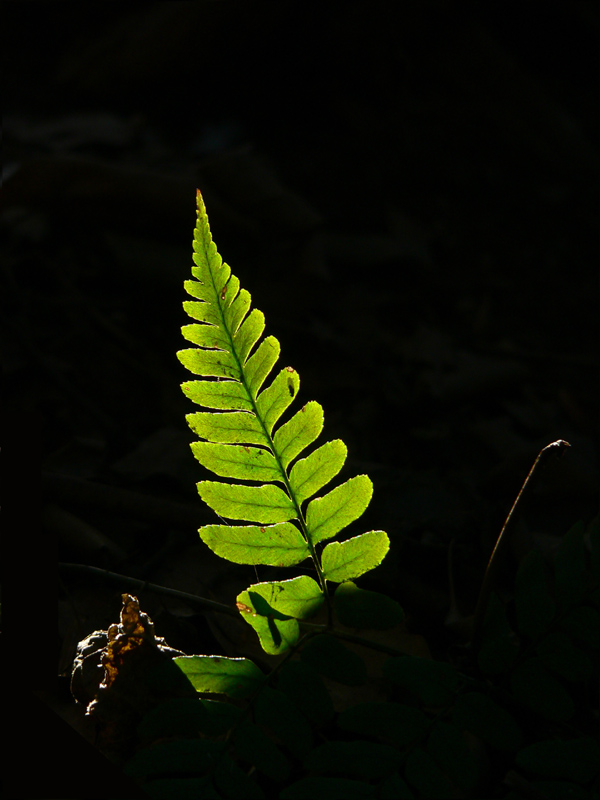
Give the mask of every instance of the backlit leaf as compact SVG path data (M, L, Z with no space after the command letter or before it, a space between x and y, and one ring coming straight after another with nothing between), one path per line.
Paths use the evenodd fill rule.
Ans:
M334 489L322 498L315 499L308 505L306 519L310 538L313 544L332 537L360 516L366 509L372 496L373 486L367 475L360 475L349 480Z
M229 477L241 480L262 481L281 481L281 471L274 457L264 448L206 442L192 442L191 448L197 460L206 468L223 477Z
M187 381L182 384L182 390L189 399L202 406L215 409L252 411L252 405L242 385L236 381L219 381L200 380L196 381Z
M292 616L298 619L305 619L309 618L319 611L324 601L323 593L318 584L308 576L300 576L295 578L283 581L267 582L250 585L247 590L255 600L255 607L257 596L263 598L269 608L279 612L284 615Z
M253 594L249 591L244 591L237 596L236 605L242 617L257 633L263 650L272 655L278 655L285 652L295 645L299 638L299 626L297 620L270 607L262 597L256 593Z
M219 515L230 519L254 522L272 523L283 522L297 517L297 512L289 496L281 488L268 484L256 487L226 484L213 481L203 481L198 484L198 491L202 499Z
M183 336L196 347L181 350L177 355L182 364L201 379L183 382L182 391L203 409L187 415L188 424L201 441L192 443L193 453L202 466L224 480L198 482L199 497L222 519L237 524L207 525L200 530L200 537L216 554L238 564L290 567L312 557L321 586L312 580L310 596L299 598L284 611L282 602L253 586L238 596L239 612L255 629L268 653L281 653L298 641L298 620L322 602L327 580L341 582L361 575L379 564L390 546L386 533L377 530L315 552L314 544L332 538L363 513L372 497L372 483L366 475L358 475L317 499L310 499L338 475L346 460L347 447L338 439L305 453L320 435L324 424L323 408L314 401L307 402L282 422L282 417L298 395L300 380L295 368L286 366L273 376L281 345L273 335L265 336L264 313L252 308L251 297L220 256L213 240L202 195L197 191L197 219L194 233L192 279L184 282L185 291L194 299L184 301L184 309L193 322L182 327ZM372 620L399 616L388 602L384 615L381 599L376 609L371 602ZM354 617L361 611L355 603Z
M341 470L347 455L347 448L341 440L326 443L305 458L297 461L290 473L290 486L296 498L299 503L312 496L330 481Z
M294 566L310 556L308 545L298 529L293 523L285 522L273 525L257 526L251 525L241 526L211 525L205 526L199 530L201 538L213 552L238 564L283 566Z
M292 367L286 367L278 374L269 387L265 388L258 396L256 402L256 415L261 419L268 434L271 434L275 424L294 399L298 391L300 382L298 374Z
M322 555L322 565L325 578L330 581L342 582L359 576L379 565L389 550L389 539L386 533L382 531L372 531L339 543L330 543L324 549Z
M247 697L255 691L264 679L264 675L252 661L244 658L228 658L219 656L196 655L192 656L177 656L172 661L178 666L198 692L225 694L234 698L242 698Z
M267 445L269 444L259 420L254 415L244 412L238 412L234 411L220 413L198 412L187 415L186 419L191 429L199 436L212 442Z
M274 438L274 447L281 461L283 467L287 467L291 461L319 436L323 427L323 411L321 405L311 400L287 422L276 431Z

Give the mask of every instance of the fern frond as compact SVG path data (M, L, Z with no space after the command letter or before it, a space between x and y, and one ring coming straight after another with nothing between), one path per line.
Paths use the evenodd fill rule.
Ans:
M219 254L212 238L202 195L198 191L192 277L183 285L193 300L184 302L184 309L195 322L182 327L182 333L195 347L180 351L177 357L186 368L203 379L184 382L181 388L192 401L209 410L187 415L189 426L202 440L190 445L198 462L221 478L252 482L243 484L204 480L197 485L200 496L221 518L258 524L242 525L208 525L199 530L201 538L215 553L236 563L294 566L311 557L319 583L307 577L252 586L238 597L238 609L256 629L267 652L282 652L298 639L298 620L315 612L327 594L327 581L342 582L358 576L380 563L390 546L387 534L377 530L341 543L328 544L318 556L314 545L336 535L364 512L372 496L372 483L365 474L350 479L322 497L310 500L342 470L348 450L341 440L330 441L298 459L323 431L323 409L316 401L308 402L284 423L277 425L299 392L299 375L290 365L281 369L264 389L281 352L279 342L272 336L263 337L265 329L264 313L251 307L251 298Z

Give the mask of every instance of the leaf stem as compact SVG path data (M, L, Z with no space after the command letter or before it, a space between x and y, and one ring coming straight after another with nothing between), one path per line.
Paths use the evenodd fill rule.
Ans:
M495 583L500 566L507 549L517 509L525 492L530 485L534 476L541 464L546 462L551 453L561 456L566 448L571 446L567 441L560 439L546 446L539 452L511 508L505 521L488 562L477 602L473 625L471 640L471 650L476 653L481 642L483 622L491 591Z

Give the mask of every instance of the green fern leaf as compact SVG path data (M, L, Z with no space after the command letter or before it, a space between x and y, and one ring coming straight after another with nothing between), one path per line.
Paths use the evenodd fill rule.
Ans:
M324 548L322 555L322 563L324 575L327 580L340 583L359 576L379 565L389 550L389 540L386 533L382 531L372 531L339 543L331 543Z
M237 607L250 625L256 630L264 650L271 654L279 654L295 644L299 637L299 626L297 620L309 618L319 611L324 601L323 593L317 583L309 576L301 576L290 580L278 582L267 582L252 585L237 597Z
M235 563L255 565L273 565L282 567L295 565L309 557L310 553L307 543L296 526L290 523L281 523L271 526L233 526L211 525L201 528L201 537L213 552Z
M327 581L341 582L356 577L378 565L389 549L388 535L378 530L324 548L320 559L314 545L338 534L365 511L372 497L372 482L364 474L351 479L319 498L311 499L341 471L347 456L346 446L339 440L327 442L311 452L305 453L323 431L323 408L311 400L281 424L281 418L298 394L300 379L293 367L284 367L267 383L280 354L280 344L272 335L262 338L266 327L263 313L251 307L251 297L218 254L212 238L202 195L198 192L192 276L183 286L193 299L184 303L184 309L195 322L182 327L183 336L195 346L177 353L182 365L202 379L183 382L182 389L191 400L207 410L187 415L189 425L202 441L192 443L192 450L199 463L219 477L248 483L203 480L197 485L200 496L221 518L235 523L201 527L200 537L215 553L236 563L292 567L311 557L319 583L307 577L253 586L237 598L242 615L256 630L267 652L282 652L298 640L298 622L321 605L327 592ZM301 592L293 603L293 592Z

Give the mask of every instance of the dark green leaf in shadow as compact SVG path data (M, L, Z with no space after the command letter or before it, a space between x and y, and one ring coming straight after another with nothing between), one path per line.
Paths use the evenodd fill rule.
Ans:
M201 702L206 712L206 716L203 718L200 732L205 735L215 737L227 734L240 717L241 709L232 703L221 700L202 699Z
M283 800L324 800L358 800L375 797L375 786L359 781L347 779L327 777L306 777L287 787L279 793L279 797Z
M395 773L381 784L380 793L381 800L415 800L415 797L404 780L398 773Z
M304 662L293 660L283 666L279 674L278 689L284 692L302 713L312 722L318 725L326 724L334 717L334 710L330 695L318 673L308 664Z
M569 780L583 784L587 783L600 773L600 745L597 740L591 737L581 737L576 739L564 740L554 739L537 742L526 747L517 754L516 763L523 769L536 776Z
M431 755L418 746L408 754L405 765L405 776L408 782L419 791L423 798L436 798L436 800L452 800L455 796L455 791L449 779L440 769Z
M201 798L205 800L222 800L222 796L217 792L209 775L202 778L169 778L152 780L144 784L144 792L154 800L197 800Z
M311 750L313 743L313 737L311 728L305 718L299 711L286 694L281 691L265 687L258 696L255 703L255 719L258 724L267 727L281 743L296 757L302 758Z
M242 761L250 764L273 780L278 781L285 781L290 775L290 764L288 760L274 742L264 731L252 722L247 721L243 723L236 729L234 739L237 754Z
M208 719L208 714L202 703L200 698L172 698L157 706L145 715L138 726L137 732L141 742L149 742L162 738L167 738L172 736L193 737L206 727Z
M360 589L351 580L337 586L334 598L334 608L341 624L345 626L360 629L387 630L402 622L404 615L401 607L395 600L381 593Z
M170 775L203 775L210 770L223 745L218 742L213 742L206 739L180 739L158 743L138 751L124 766L124 772L132 778L149 778Z
M559 618L558 623L560 628L565 631L578 643L594 650L600 649L600 638L597 633L600 629L600 615L596 609L587 605L583 605L575 608Z
M600 516L596 516L594 520L589 524L587 533L591 552L591 572L592 582L595 592L596 603L600 602L598 595L600 587Z
M215 764L213 779L216 786L224 798L242 798L245 800L265 800L265 795L263 791L253 779L242 770L238 764L234 762L227 753Z
M593 795L590 791L577 784L560 781L531 781L529 785L542 796L548 800L596 800L597 795Z
M458 728L469 731L497 750L516 750L520 745L523 737L521 729L512 715L487 695L479 692L469 692L458 696L452 711L452 720Z
M509 669L515 660L519 648L517 639L508 622L505 608L496 594L492 592L490 596L484 619L482 641L478 655L478 664L483 673L497 675Z
M549 720L558 721L565 721L571 718L575 711L573 700L561 682L547 671L540 657L532 657L524 661L515 668L511 675L511 689L514 696L521 703Z
M329 741L314 749L304 761L305 767L312 772L356 778L372 779L384 777L390 775L401 766L401 755L399 751L391 746L367 741L339 742Z
M543 661L544 665L554 672L570 681L577 682L587 681L592 675L594 667L592 661L586 653L574 645L570 637L562 631L552 631L544 637L537 647L537 653Z
M362 735L367 735L391 741L395 744L401 746L411 744L420 740L426 734L431 721L418 709L407 706L389 702L365 702L348 708L341 712L338 718L338 725L341 729Z
M364 684L367 678L366 667L362 658L342 644L338 639L328 634L321 634L309 640L303 648L301 654L302 662L313 668L317 672L322 675L345 685L356 686Z
M428 754L432 756L445 775L446 775L465 792L472 791L479 779L479 764L475 755L468 747L465 738L460 730L455 726L439 719L434 725L428 740L426 750Z
M557 598L563 607L579 603L583 597L587 587L587 581L584 546L585 526L583 522L578 522L565 534L554 556L554 562L556 589Z
M515 599L518 628L519 633L534 639L539 637L550 625L556 613L556 605L550 590L550 578L547 567L542 554L539 550L532 550L523 560L517 572L515 590Z
M458 672L454 666L446 662L412 656L403 656L388 659L384 664L383 671L385 678L411 692L421 699L426 706L441 706L450 702L458 684Z

